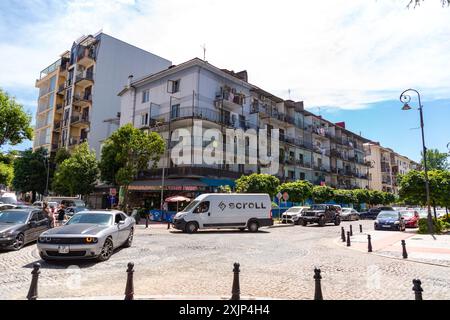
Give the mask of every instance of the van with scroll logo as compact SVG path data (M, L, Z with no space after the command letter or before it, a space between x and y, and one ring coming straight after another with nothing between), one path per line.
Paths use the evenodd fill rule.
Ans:
M271 200L269 194L242 194L228 193L224 194L218 193L204 194L199 196L174 217L173 226L177 229L189 233L193 233L200 229L238 229L242 231L247 229L251 232L257 232L259 228L273 225L273 221L271 211Z

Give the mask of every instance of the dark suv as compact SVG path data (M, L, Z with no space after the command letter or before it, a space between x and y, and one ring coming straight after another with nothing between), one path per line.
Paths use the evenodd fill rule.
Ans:
M315 204L317 205L312 205L309 209L303 212L299 222L301 225L305 226L309 223L317 223L321 226L323 226L327 223L334 223L336 226L340 224L341 219L340 218L339 208L338 206L323 204Z
M381 211L394 211L394 209L392 207L388 206L382 206L380 207L372 208L365 212L360 212L360 219L376 219L378 215Z

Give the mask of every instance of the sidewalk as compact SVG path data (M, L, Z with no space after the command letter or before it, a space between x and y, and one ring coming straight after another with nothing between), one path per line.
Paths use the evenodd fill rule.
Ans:
M368 232L359 233L354 231L351 240L351 249L363 252L368 252L368 244L367 235L371 234L372 254L394 258L403 259L402 254L402 249L401 240L405 240L408 258L404 260L447 266L450 267L450 235L436 235L432 236L427 234L417 234L416 230L407 230L405 232L387 231L378 231L372 230ZM346 247L346 243L340 241L341 245Z

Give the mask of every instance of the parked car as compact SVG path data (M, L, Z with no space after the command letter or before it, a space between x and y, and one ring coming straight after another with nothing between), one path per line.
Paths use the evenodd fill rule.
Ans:
M346 221L358 220L360 219L359 214L359 212L352 208L343 208L340 214L341 218L341 220Z
M388 206L382 206L380 207L372 208L365 212L360 212L360 219L376 219L376 218L381 211L394 211L394 209L392 207Z
M310 208L302 212L299 223L306 227L308 223L317 223L321 226L323 226L327 223L334 223L336 226L340 224L341 219L338 206L333 205L321 204L317 204L310 207Z
M174 227L179 230L190 233L194 233L199 229L218 229L227 228L238 229L243 231L247 228L251 232L257 232L260 227L273 225L273 221L271 211L272 203L269 195L261 193L257 194L225 194L214 193L210 194L203 194L199 196L194 200L180 212L175 215L173 223Z
M420 218L419 216L419 212L414 210L404 210L400 211L401 215L403 218L405 222L405 226L407 227L414 228L418 228L418 223Z
M406 228L404 219L399 211L394 211L390 210L388 211L381 211L378 215L374 222L374 229L377 230L392 230L405 231L405 227Z
M11 209L15 209L16 207L16 205L10 204L2 204L4 203L0 204L0 211L5 210Z
M0 197L0 202L2 202L4 204L17 204L17 198L15 194L14 193L4 192Z
M309 207L307 206L294 206L285 211L282 215L282 223L293 223L297 225L299 224L299 218L301 217L301 213L305 210L309 209Z
M97 211L86 210L75 214L65 225L56 228L50 229L40 235L37 246L40 255L43 260L94 259L101 261L105 261L109 259L113 253L114 249L122 246L127 247L131 246L134 234L135 220L120 211L114 210L95 210Z
M45 216L43 211L35 208L28 208L24 209L11 209L0 211L0 249L8 249L19 250L27 243L37 240L39 235L48 229L48 220Z

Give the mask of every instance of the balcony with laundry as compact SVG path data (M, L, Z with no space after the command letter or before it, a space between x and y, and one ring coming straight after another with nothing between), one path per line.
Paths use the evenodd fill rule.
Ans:
M240 111L243 107L246 102L246 97L245 93L239 91L235 88L227 85L225 85L220 87L220 89L216 93L215 98L216 106L225 108L231 111Z

